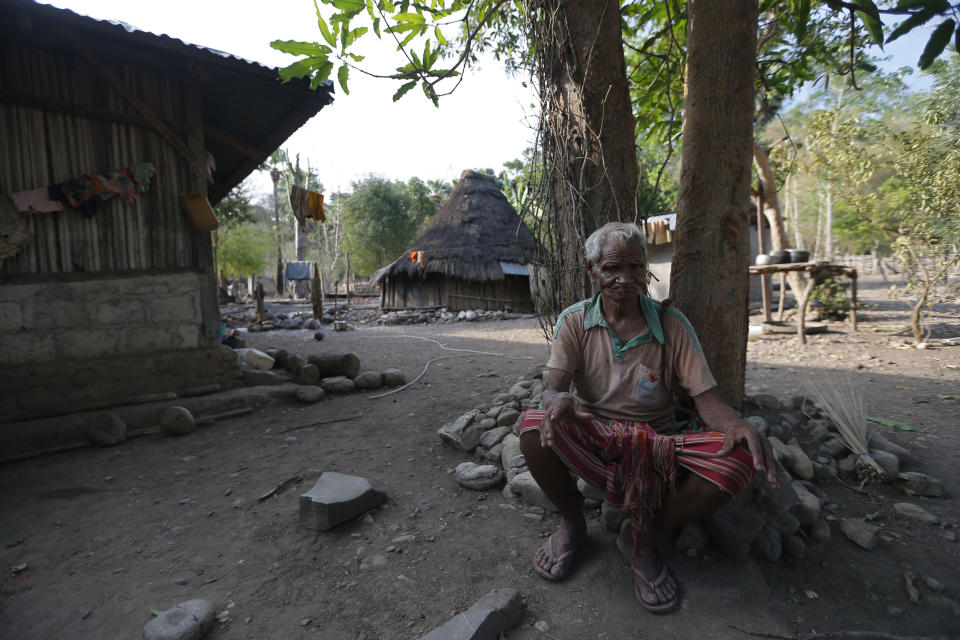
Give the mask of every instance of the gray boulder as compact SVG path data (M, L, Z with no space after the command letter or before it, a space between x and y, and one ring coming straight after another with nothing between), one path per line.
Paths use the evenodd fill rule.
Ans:
M699 551L705 548L709 541L709 536L703 525L698 521L694 521L684 526L681 531L674 544L676 548L687 550L693 549Z
M517 625L521 619L523 604L519 592L514 589L504 588L491 591L485 595L466 611L457 615L440 627L421 637L421 640L497 640L509 629Z
M159 615L144 626L143 633L144 640L200 640L212 626L215 614L213 604L203 599L192 599L178 604Z
M802 525L811 526L815 524L820 517L821 509L821 504L819 499L812 493L800 482L795 481L792 486L799 499L799 504L794 507L790 510L797 518Z
M896 479L900 469L900 463L898 458L895 454L885 451L877 449L871 449L870 454L883 470L884 482L891 482Z
M356 389L354 382L349 378L345 376L333 376L335 377L324 378L320 380L320 385L326 393L350 393Z
M325 396L325 392L321 387L310 385L297 385L294 394L295 398L300 401L306 403L313 403L322 400Z
M359 374L352 380L358 389L365 390L371 390L378 389L383 386L382 374L377 371L366 371Z
M127 434L127 428L126 424L118 415L109 412L103 414L91 423L87 429L87 434L91 441L100 446L112 446L124 442Z
M480 438L486 429L481 427L482 421L477 421L478 412L472 411L460 416L453 422L443 426L438 430L438 435L444 440L465 451L473 451L479 444Z
M909 450L889 440L880 432L875 431L870 434L868 441L868 448L872 451L877 450L886 452L895 455L902 462L914 462L914 457Z
M857 545L865 549L870 550L874 549L877 544L877 533L880 528L859 519L841 519L840 524L841 531L846 537Z
M300 385L317 385L320 380L320 374L319 370L315 365L309 364L305 364L299 368L299 371L296 376L295 382Z
M937 524L940 519L917 505L910 503L902 502L893 504L894 509L901 514L917 520L931 524Z
M489 449L500 442L511 432L511 428L508 426L500 426L484 432L480 439L480 444L486 448Z
M500 412L497 419L497 426L505 426L512 427L520 417L520 412L510 407L506 407Z
M394 387L401 386L406 383L406 379L403 373L398 368L389 368L382 371L383 384L388 387Z
M790 461L787 466L795 476L803 480L812 480L814 476L814 469L811 461L804 451L799 446L793 445L786 445L790 452Z
M385 493L373 488L369 481L361 477L332 472L324 472L309 492L300 495L300 523L318 530L328 530L337 525L355 518L383 503L385 499Z
M944 489L941 481L931 476L917 472L902 472L897 475L895 485L908 495L914 496L941 497L944 495Z
M512 492L521 496L524 501L529 505L541 507L548 510L555 511L555 507L534 479L532 475L528 470L513 477L509 482L509 487Z
M491 464L481 465L468 461L462 463L456 467L455 476L460 485L472 490L484 490L492 487L500 483L503 479L503 475L499 467Z
M525 457L520 447L520 441L519 437L511 433L506 436L503 440L502 461L502 467L508 472L510 469L524 466L526 463Z

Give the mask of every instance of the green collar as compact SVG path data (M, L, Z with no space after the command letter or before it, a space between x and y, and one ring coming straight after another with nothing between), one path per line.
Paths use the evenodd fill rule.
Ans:
M588 330L596 326L600 326L606 329L611 338L613 346L613 355L615 360L623 360L628 350L636 346L649 342L655 338L659 343L664 344L664 335L659 316L659 303L644 295L639 296L641 310L648 325L649 329L642 334L631 338L626 344L622 344L620 340L603 316L601 294L598 293L588 305L584 317L584 330Z

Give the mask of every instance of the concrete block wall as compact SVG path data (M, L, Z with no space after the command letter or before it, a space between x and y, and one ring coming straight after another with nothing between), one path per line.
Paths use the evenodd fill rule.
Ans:
M218 340L203 330L203 273L194 270L160 273L86 276L7 283L0 286L0 423L93 408L139 394L166 392L213 383L232 386L239 374L232 350L220 347Z
M105 279L17 284L4 284L0 298L0 367L39 363L65 359L69 360L119 356L170 349L189 349L204 346L201 342L201 318L200 295L202 274L193 271Z

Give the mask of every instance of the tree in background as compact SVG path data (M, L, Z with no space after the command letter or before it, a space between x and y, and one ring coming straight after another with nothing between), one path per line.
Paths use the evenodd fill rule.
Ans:
M216 259L219 270L229 279L245 279L262 273L269 267L272 244L269 234L263 233L262 226L252 221L233 221L222 225L217 231Z
M394 260L408 248L429 210L425 211L429 197L425 197L419 187L423 184L420 180L411 181L415 186L413 195L404 183L375 176L370 176L352 184L352 193L344 197L342 214L345 251L349 253L353 271L359 275L369 275ZM412 206L416 200L416 207Z

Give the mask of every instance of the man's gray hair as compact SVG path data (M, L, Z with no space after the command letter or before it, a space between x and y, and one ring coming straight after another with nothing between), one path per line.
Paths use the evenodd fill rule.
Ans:
M592 264L597 264L601 257L602 249L609 240L615 240L624 245L632 243L638 243L646 254L646 236L636 224L616 222L610 222L593 232L585 242L585 260Z

